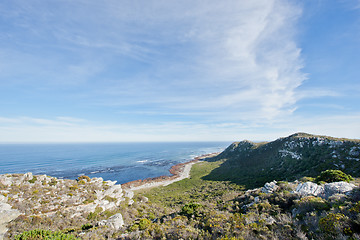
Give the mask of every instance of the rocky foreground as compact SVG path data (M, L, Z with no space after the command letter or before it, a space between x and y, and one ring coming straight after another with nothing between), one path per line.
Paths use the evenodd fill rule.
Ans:
M127 227L122 214L127 211L131 211L134 193L129 189L123 189L121 185L116 185L114 181L105 181L101 178L90 178L83 176L77 180L59 179L44 175L34 175L28 173L24 174L10 174L0 175L0 239L7 238L38 226L44 226L44 220L48 225L55 224L58 229L72 233L73 229L66 230L66 227L79 225L84 231L78 235L83 239L91 239L95 236L86 231L87 221L96 220L94 226L100 229L96 236L103 234L113 234L118 231L124 231ZM345 181L319 184L312 182L304 182L296 181L286 184L287 191L291 191L295 200L303 201L307 197L317 197L326 201L345 199L357 188L354 184ZM283 190L284 182L279 185L276 181L272 181L259 188L246 191L241 198L246 198L241 205L243 213L261 203L264 194L271 195ZM276 224L277 218L265 214L260 220L270 224ZM294 216L300 213L295 207L292 211ZM101 217L95 217L101 212L105 214ZM147 202L147 198L142 197L141 201ZM126 234L121 234L125 238L132 235ZM48 224L49 220L53 223Z
M189 162L176 165L171 168L170 172L173 176L164 176L148 179L135 181L120 185L116 184L116 181L105 181L101 178L90 178L86 176L81 176L78 180L63 179L59 179L45 175L33 175L32 173L20 174L10 174L0 175L0 217L0 239L3 239L8 230L7 225L14 220L18 218L22 218L33 221L35 219L57 219L61 216L80 222L84 222L89 219L89 215L107 211L106 218L98 221L95 226L106 226L118 231L125 224L121 213L117 212L120 206L130 206L134 203L133 199L135 190L160 186L165 186L189 177L191 166L198 161L208 157L214 156L214 154L208 154L199 157ZM142 197L143 201L147 201L146 197ZM20 228L18 232L14 232L14 234L20 233Z
M56 216L66 216L72 219L82 218L87 214L101 207L102 211L116 208L123 202L133 196L132 191L123 191L121 185L115 185L116 181L105 181L101 178L96 178L80 177L78 180L60 179L44 175L32 175L32 173L24 174L10 174L0 175L0 216L0 239L3 238L7 230L6 225L13 220L19 217L25 218L31 215L31 219L56 218ZM113 218L108 221L99 222L99 225L110 225L116 228L122 227L123 223L121 215L116 215L116 222Z

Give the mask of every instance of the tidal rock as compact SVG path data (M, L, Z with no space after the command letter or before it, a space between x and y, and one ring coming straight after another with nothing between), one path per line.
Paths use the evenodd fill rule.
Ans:
M278 183L275 180L269 183L266 183L264 186L261 190L263 193L272 193L278 189L280 187L276 185Z
M121 214L119 213L116 214L112 216L108 219L107 220L103 220L97 223L98 226L108 226L115 229L116 230L120 229L124 224L123 218Z

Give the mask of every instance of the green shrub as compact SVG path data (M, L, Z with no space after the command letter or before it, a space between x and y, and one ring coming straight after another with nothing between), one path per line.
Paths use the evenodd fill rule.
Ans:
M65 234L60 232L53 232L48 230L36 229L35 230L27 231L15 236L14 239L17 240L33 240L37 239L56 240L76 240L75 236L69 234Z
M180 212L181 215L184 215L188 217L197 216L199 216L199 211L202 207L202 205L195 203L191 203L183 206Z
M87 230L93 228L93 225L92 225L88 223L83 225L82 225L81 229L83 230Z
M339 213L330 213L325 217L321 218L319 222L320 229L326 233L332 234L336 234L338 232L342 232L341 229L342 228L346 217L343 214Z
M311 177L305 177L307 176L300 178L299 180L302 182L314 182L315 180L315 178Z
M330 209L330 204L325 200L319 197L311 196L306 196L308 197L304 197L298 201L296 201L296 206L299 210L301 212L305 212L317 210L317 211L328 210Z
M36 176L32 176L34 177L32 179L27 182L31 183L35 183L37 180Z
M320 182L323 181L328 183L335 182L344 181L349 182L353 180L354 180L351 175L346 174L340 170L328 170L321 172L321 174L316 178L316 182Z
M49 183L50 186L55 186L57 183L56 179L54 178L53 177Z
M151 223L151 221L145 218L141 219L140 218L139 224L138 222L139 228L140 230L144 230L149 227L149 226Z
M106 200L110 202L115 202L118 200L115 198L111 197L107 195L103 198Z
M69 187L70 190L75 191L79 189L78 185L73 185Z
M79 181L83 180L87 180L85 181L89 182L91 181L90 177L83 175L81 176L79 176L77 180Z
M78 180L78 184L83 185L86 183L84 180L80 180L79 182Z

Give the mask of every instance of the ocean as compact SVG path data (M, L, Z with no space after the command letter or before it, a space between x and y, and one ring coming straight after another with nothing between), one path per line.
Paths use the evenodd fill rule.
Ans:
M231 143L227 142L210 142L174 143L110 143L44 144L0 144L0 174L11 173L22 173L31 172L37 175L44 174L59 178L75 179L81 175L86 175L90 177L101 177L105 180L115 180L120 184L135 180L161 176L164 175L170 175L169 170L173 165L191 160L195 157L208 153L219 152L225 149Z

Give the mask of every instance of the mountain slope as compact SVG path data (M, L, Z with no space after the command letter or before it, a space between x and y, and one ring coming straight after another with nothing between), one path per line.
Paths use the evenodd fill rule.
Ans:
M210 180L223 180L230 181L250 187L257 187L262 185L266 182L274 179L281 180L293 180L303 176L315 177L322 171L329 169L339 169L354 176L360 176L360 140L342 139L324 136L320 136L303 133L297 133L287 137L278 139L274 141L266 143L255 143L248 141L234 142L218 156L208 161L223 161L220 167L214 170L207 176L203 179Z

